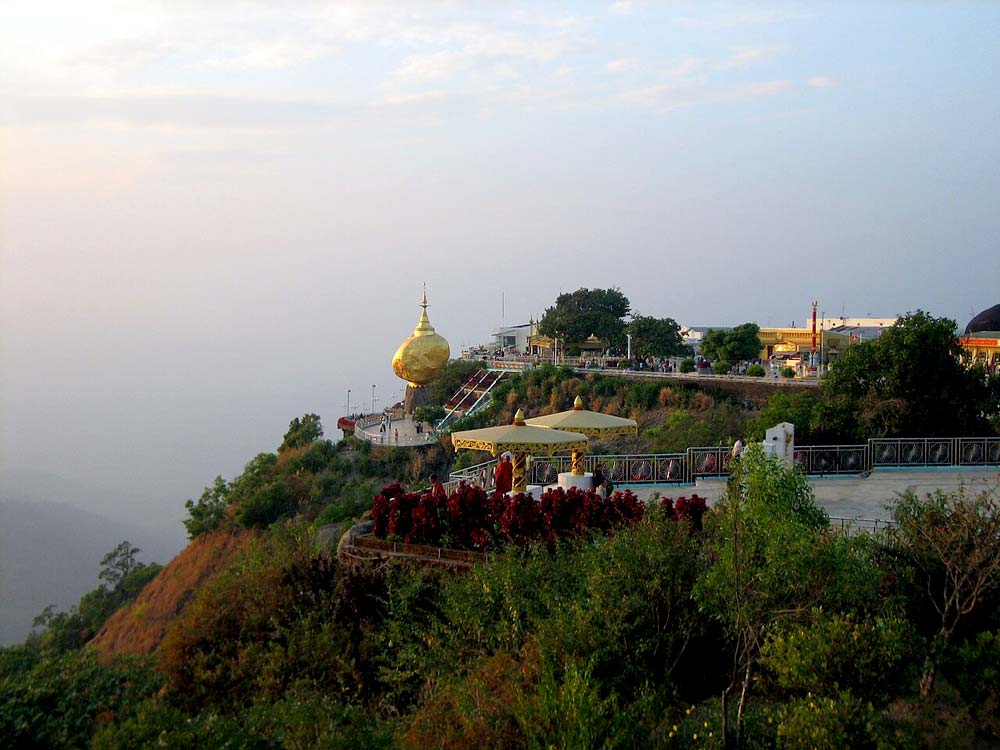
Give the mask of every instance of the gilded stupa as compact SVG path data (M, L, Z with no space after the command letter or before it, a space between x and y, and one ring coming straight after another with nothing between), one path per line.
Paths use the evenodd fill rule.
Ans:
M450 354L449 344L443 337L436 333L427 316L426 284L421 304L422 312L418 323L413 332L397 349L392 360L393 369L396 375L405 381L414 389L428 385L448 362ZM408 393L407 402L411 400Z

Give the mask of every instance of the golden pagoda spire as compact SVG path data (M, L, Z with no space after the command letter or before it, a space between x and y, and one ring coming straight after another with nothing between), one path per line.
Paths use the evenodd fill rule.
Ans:
M399 346L392 360L394 372L414 387L427 385L447 363L450 355L450 348L446 340L437 333L431 324L427 315L426 282L424 285L421 306L422 310L418 323L410 337Z
M431 324L427 315L427 309L428 305L426 293L426 282L423 282L423 293L421 305L422 311L418 323L413 332L413 336L417 337L435 334L435 330Z

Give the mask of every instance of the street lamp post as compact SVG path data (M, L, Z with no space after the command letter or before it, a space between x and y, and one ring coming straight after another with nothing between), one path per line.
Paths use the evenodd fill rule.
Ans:
M347 389L347 405L346 410L347 414L346 416L350 417L351 412L350 409L350 403L351 389Z
M375 414L375 404L376 400L375 393L376 386L374 383L372 386L372 414Z

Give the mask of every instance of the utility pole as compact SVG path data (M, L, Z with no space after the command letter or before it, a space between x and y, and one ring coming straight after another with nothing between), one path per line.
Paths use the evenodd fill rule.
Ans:
M375 404L376 400L375 393L376 386L374 383L372 386L372 414L375 414Z
M817 308L817 301L812 301L812 328L810 365L814 367L817 363L816 357L817 343L817 322L816 318Z
M351 412L350 411L350 404L351 388L347 389L347 397L346 416L350 416Z

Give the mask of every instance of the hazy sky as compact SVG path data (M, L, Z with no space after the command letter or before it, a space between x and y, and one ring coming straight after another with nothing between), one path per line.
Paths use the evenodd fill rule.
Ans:
M960 321L1000 300L1000 83L1000 4L955 2L734 4L702 2L509 3L164 1L138 2L7 0L0 5L0 267L2 458L4 468L34 468L157 499L174 514L218 473L232 477L255 452L275 448L292 416L321 413L330 434L348 398L388 404L403 391L390 369L390 354L416 323L421 281L429 282L430 319L456 350L490 337L505 293L507 322L522 322L574 288L619 286L642 314L673 317L686 324L801 323L813 298L828 315L891 315L920 307Z

